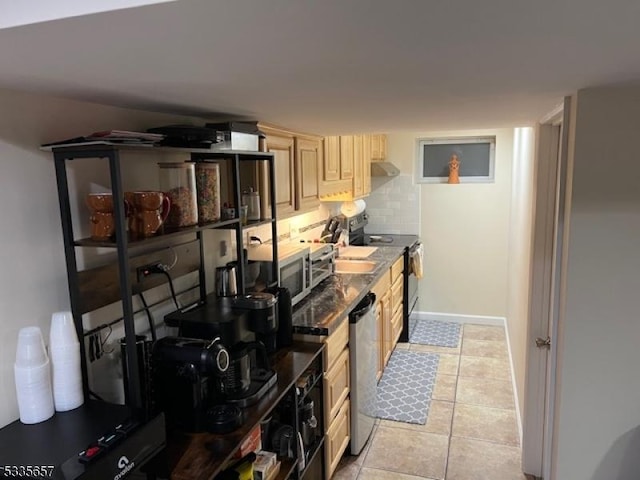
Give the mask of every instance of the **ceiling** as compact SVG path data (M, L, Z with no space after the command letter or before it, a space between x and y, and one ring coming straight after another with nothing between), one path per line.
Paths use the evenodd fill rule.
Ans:
M17 89L149 110L218 117L222 114L243 118L254 118L318 134L413 130L434 130L507 127L530 124L554 108L563 96L584 87L640 80L639 30L640 2L633 0L540 0L536 2L511 0L396 0L181 0L172 2L39 23L0 30L0 88Z

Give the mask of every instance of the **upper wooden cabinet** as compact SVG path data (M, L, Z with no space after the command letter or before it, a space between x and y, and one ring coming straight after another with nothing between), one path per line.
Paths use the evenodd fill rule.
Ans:
M326 182L329 181L336 181L340 180L340 137L336 136L333 136L324 138L324 150L323 175L322 180Z
M323 181L321 187L321 200L349 201L369 195L371 191L371 135L356 135L354 136L326 137L324 141L325 149L323 172ZM337 151L339 155L339 160L334 159ZM336 178L336 180L328 180L328 178ZM336 149L337 142L340 147ZM339 143L334 139L339 138Z
M296 208L295 177L295 162L294 137L283 134L272 133L267 134L266 141L266 150L274 154L275 183L276 197L275 201L277 217L281 217L295 213Z
M349 180L353 179L354 173L354 136L340 136L340 180Z
M372 161L384 161L387 156L387 138L385 134L375 134L371 135L371 139L370 143L371 147L371 157Z
M363 196L368 196L371 192L371 159L372 161L371 152L371 135L363 135L363 141L362 139L363 147L362 155L363 163L363 169L362 173L363 179Z
M320 168L322 161L322 143L319 139L296 137L295 141L296 153L295 155L296 159L296 210L309 210L315 208L319 205L319 184Z
M358 198L362 197L364 192L364 178L363 180L364 162L363 150L364 144L362 135L357 135L353 137L353 197Z
M266 151L274 153L275 182L276 192L276 211L278 219L304 211L310 210L317 207L320 201L320 176L322 160L322 138L260 124L259 128L266 134Z

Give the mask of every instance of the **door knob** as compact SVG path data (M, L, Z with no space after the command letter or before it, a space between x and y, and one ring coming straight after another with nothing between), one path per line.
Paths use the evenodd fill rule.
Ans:
M551 345L551 340L549 336L545 339L538 337L535 341L537 347L540 348L545 348L549 349Z

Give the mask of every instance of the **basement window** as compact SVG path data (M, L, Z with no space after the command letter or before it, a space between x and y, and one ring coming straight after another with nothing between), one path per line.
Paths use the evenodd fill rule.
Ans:
M447 183L449 174L449 162L452 155L456 155L460 163L459 172L460 183L493 183L495 178L495 137L461 137L457 138L421 138L416 140L417 156L417 183Z

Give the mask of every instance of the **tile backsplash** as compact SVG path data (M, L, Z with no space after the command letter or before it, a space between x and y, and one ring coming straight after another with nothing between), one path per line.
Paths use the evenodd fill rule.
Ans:
M314 239L319 237L329 217L339 213L338 209L340 204L338 202L337 206L332 204L322 204L315 210L295 216L277 221L278 242L283 242ZM259 237L263 242L272 241L271 236L271 225L263 225L252 229L245 229L245 235L249 235Z
M384 177L372 177L372 192L365 200L367 205L366 209L369 214L369 225L365 228L367 232L386 234L420 234L420 186L414 183L412 174L402 174L391 179Z

